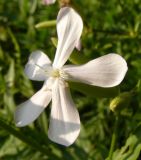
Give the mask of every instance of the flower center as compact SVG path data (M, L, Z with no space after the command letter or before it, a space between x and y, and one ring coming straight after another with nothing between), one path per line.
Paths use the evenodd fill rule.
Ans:
M52 70L52 71L50 75L51 77L58 78L68 79L68 74L63 71L64 70L59 69L56 69Z
M59 78L61 75L60 74L60 70L58 69L56 69L51 72L51 76L55 78Z

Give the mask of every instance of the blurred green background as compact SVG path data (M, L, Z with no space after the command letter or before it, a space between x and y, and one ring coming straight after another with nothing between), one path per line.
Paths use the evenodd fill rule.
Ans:
M141 86L140 82L141 76L141 4L140 0L111 0L107 1L103 0L72 0L72 5L82 17L84 22L84 27L83 34L81 39L82 43L82 50L79 52L75 50L69 62L79 64L84 62L112 52L122 55L127 61L129 69L124 81L118 87L106 90L101 88L94 87L90 89L90 86L82 86L79 84L70 84L73 98L80 114L81 122L81 132L76 142L71 146L67 148L56 144L50 141L47 136L50 106L45 111L35 122L35 123L23 128L17 128L14 123L13 116L14 111L17 105L25 101L39 89L40 89L43 83L30 81L24 74L24 67L31 52L38 49L42 50L52 59L54 58L55 48L51 40L52 37L57 37L55 26L36 29L35 25L43 21L55 20L59 10L59 3L49 6L44 6L40 0L0 0L0 160L105 160L140 160L141 142ZM117 106L116 111L118 115L112 112L108 106Z

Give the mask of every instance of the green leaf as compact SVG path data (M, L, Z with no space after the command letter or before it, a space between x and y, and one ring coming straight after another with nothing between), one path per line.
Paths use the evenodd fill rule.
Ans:
M16 137L30 146L40 152L47 156L52 155L51 150L49 153L49 149L48 146L44 147L46 146L42 146L38 143L39 142L29 136L26 135L22 133L23 132L13 126L11 123L7 122L1 117L0 118L0 128L3 128L5 130L10 134Z
M10 59L10 64L9 69L5 77L6 87L6 92L4 94L4 104L6 107L9 114L9 117L12 116L13 109L15 108L14 96L13 92L14 93L13 87L14 89L15 74L15 64L13 59Z
M130 135L125 144L121 149L117 149L114 153L112 159L113 160L137 160L138 157L140 153L141 149L141 141L139 141L137 136L135 135ZM109 160L108 158L105 160Z
M119 88L118 86L110 88L103 88L95 86L93 86L85 84L73 82L69 82L71 88L84 94L91 97L103 97L108 98L117 96L119 93Z
M51 27L56 25L56 20L52 20L48 21L44 21L39 23L35 25L35 28L39 29L42 28Z
M79 65L79 64L83 64L89 61L90 59L82 54L80 50L80 53L75 51L71 54L71 55L69 59L69 60L71 63Z
M10 64L8 72L5 77L5 81L6 81L8 87L11 87L9 88L13 87L15 78L15 64L13 59L10 59Z
M141 128L141 123L140 123L134 132L130 135L126 141L125 145L122 147L120 148L122 149L118 149L113 153L112 160L137 160L139 157L141 150L141 136L140 132ZM105 160L109 160L108 158Z

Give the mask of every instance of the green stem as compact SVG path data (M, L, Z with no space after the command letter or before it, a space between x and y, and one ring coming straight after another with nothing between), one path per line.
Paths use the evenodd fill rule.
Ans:
M111 30L97 29L92 29L93 32L96 33L94 32L98 33L102 33L111 34L124 35L129 35L129 32L127 32L120 30Z
M16 61L18 65L21 65L21 58L20 54L21 52L20 47L16 38L14 34L11 29L11 28L8 27L7 30L8 33L14 46L16 52L15 53Z
M115 123L114 126L114 130L112 136L111 144L109 153L108 160L112 160L112 158L115 147L117 136L118 123L119 121L118 115L116 115Z
M21 130L18 130L11 126L11 124L9 124L6 122L4 120L0 119L0 127L7 131L7 132L11 134L22 141L30 146L40 152L48 157L53 156L50 149L48 148L46 148L37 143L37 142L26 135L22 134L20 131Z
M36 29L49 27L56 26L56 20L51 20L47 21L44 21L37 24L35 26Z

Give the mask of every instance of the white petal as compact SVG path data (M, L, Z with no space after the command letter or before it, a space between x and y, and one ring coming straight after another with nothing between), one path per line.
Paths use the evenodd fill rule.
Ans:
M56 83L53 88L52 93L52 104L50 122L48 134L49 138L53 141L60 144L67 146L71 145L76 139L78 137L80 130L80 123L79 114L77 110L71 97L69 89L67 85L65 82L57 80L56 79Z
M125 60L119 55L115 54L109 54L107 55L106 55L91 61L83 65L79 66L65 66L64 68L64 72L69 75L70 76L68 76L70 80L75 81L81 82L92 85L103 87L112 87L117 85L120 84L124 77L127 71L127 64Z
M29 79L33 80L42 81L46 79L48 74L47 71L50 72L51 68L51 62L49 58L48 58L46 54L45 54L41 51L35 51L34 53L33 51L29 58L29 60L25 67L25 73L28 77Z
M55 3L56 0L43 0L43 3L47 5L49 5Z
M32 122L42 113L45 108L49 103L51 100L51 91L44 85L41 90L40 90L35 94L27 101L19 105L16 109L15 114L15 118L16 126L21 127L25 126Z
M78 51L80 51L82 47L81 45L81 41L79 40L76 44L76 46L75 46Z
M69 57L76 45L80 38L82 31L83 27L83 23L81 18L73 9L68 7L65 7L60 10L60 11L57 18L57 26L58 40L58 44L56 53L53 65L54 67L59 68L63 66Z

